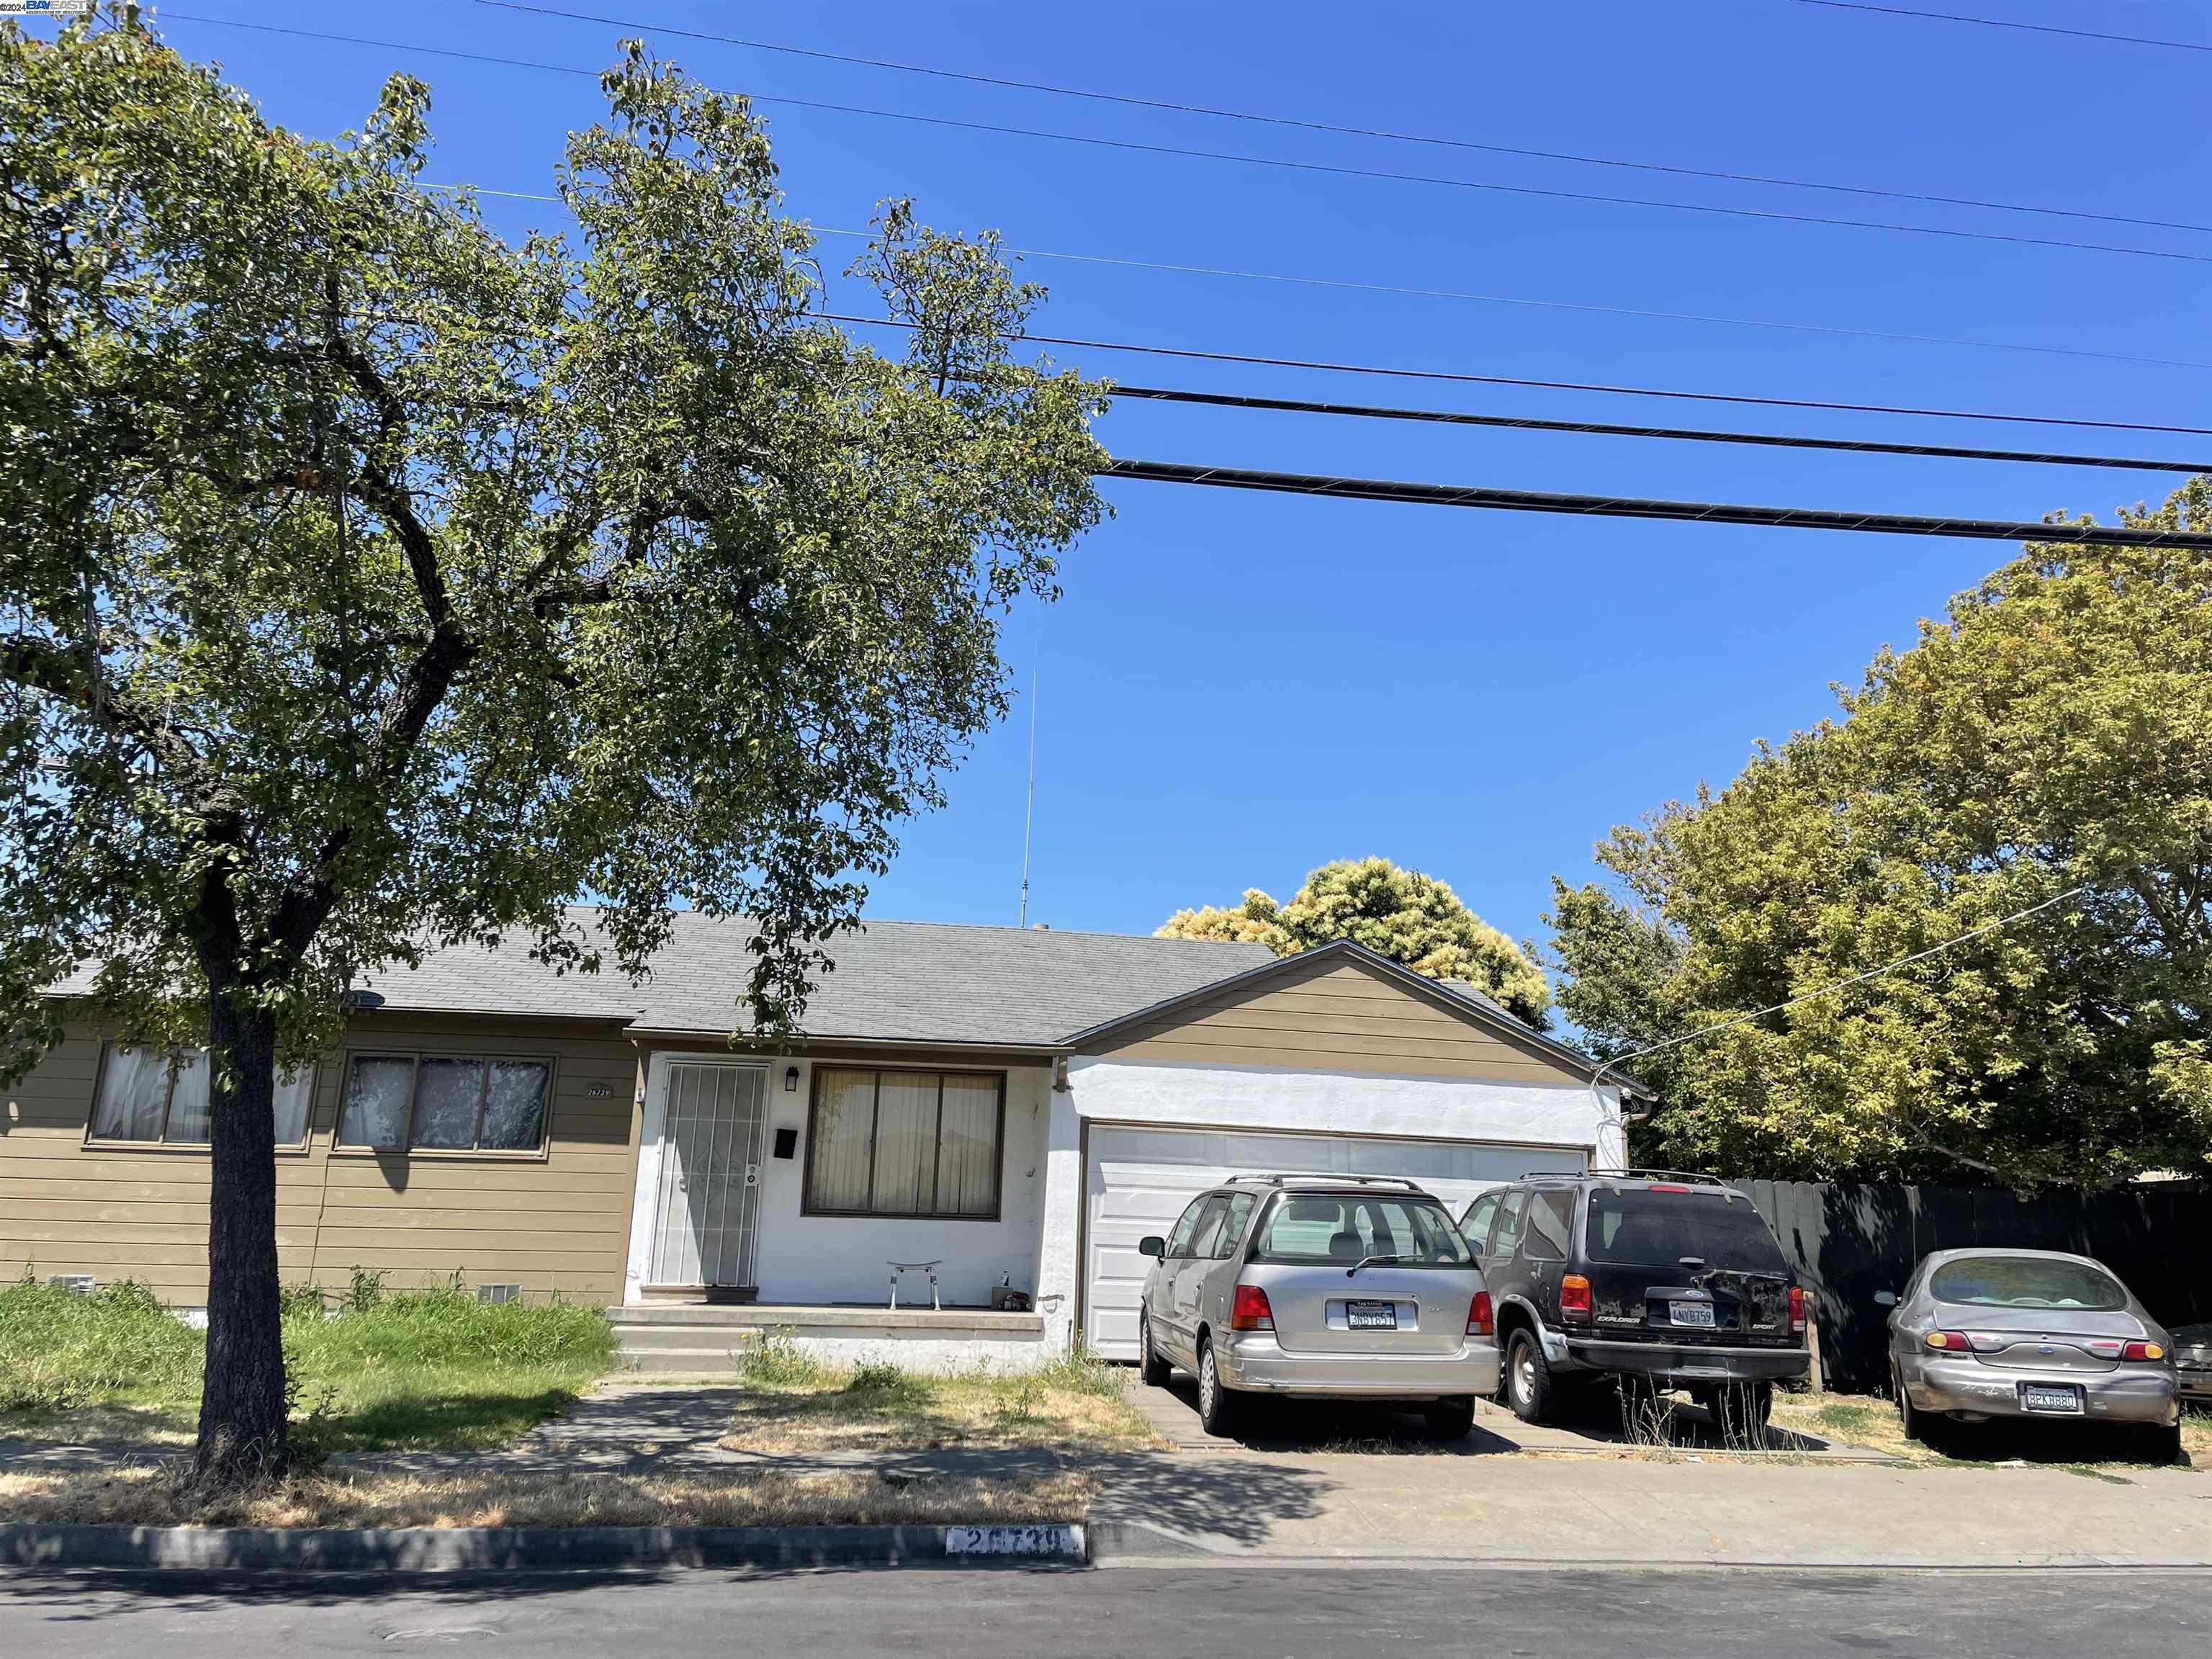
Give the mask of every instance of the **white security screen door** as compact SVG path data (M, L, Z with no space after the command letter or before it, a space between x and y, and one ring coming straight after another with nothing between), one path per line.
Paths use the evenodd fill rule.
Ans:
M757 1230L766 1072L759 1066L676 1062L668 1070L649 1280L656 1285L746 1287L757 1286Z

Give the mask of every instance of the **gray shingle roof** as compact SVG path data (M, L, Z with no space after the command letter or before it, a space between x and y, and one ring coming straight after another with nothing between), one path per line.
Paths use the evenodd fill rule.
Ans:
M815 991L802 1023L809 1036L824 1038L1048 1046L1067 1035L1243 972L1274 959L1262 945L951 924L874 921L830 943L836 966ZM395 968L363 982L390 1009L623 1019L648 1030L722 1033L734 1028L753 958L746 948L750 923L679 912L670 943L653 959L651 977L635 985L611 966L599 974L557 974L529 958L526 939L514 939L492 950L466 944L428 952L419 969ZM580 906L571 915L588 934L596 924L596 911Z

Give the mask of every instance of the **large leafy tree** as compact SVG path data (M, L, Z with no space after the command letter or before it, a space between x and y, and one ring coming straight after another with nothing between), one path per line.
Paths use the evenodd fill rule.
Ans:
M283 1468L287 1446L274 1224L272 1067L331 1040L355 975L441 942L524 932L554 966L641 971L676 902L761 918L744 1026L791 1018L908 813L937 803L939 774L1006 705L995 617L1020 594L1052 595L1055 556L1097 519L1094 385L1011 360L1008 343L1040 295L1012 281L994 245L939 237L895 204L855 270L912 330L904 356L883 357L823 323L811 236L782 213L767 138L744 100L709 91L632 46L604 80L607 118L570 139L559 185L578 232L511 245L486 228L471 200L417 185L428 142L425 88L395 77L360 134L322 143L272 126L211 70L180 60L127 9L46 42L0 28L0 1020L6 1064L20 1071L58 1034L53 989L65 985L137 1040L208 1043L213 1054L208 1365L194 1473L209 1486ZM562 902L584 890L609 901L601 934L566 932Z
M1475 915L1445 883L1377 857L1332 862L1313 871L1288 904L1279 904L1262 890L1249 889L1237 906L1188 908L1176 912L1157 931L1159 937L1259 942L1283 957L1346 938L1430 977L1470 982L1525 1021L1540 1027L1546 1024L1551 994L1543 972L1510 939Z
M1796 1008L1637 1061L1668 1102L1649 1128L1657 1156L1754 1174L2106 1184L2151 1169L2212 1166L2212 560L2190 550L2084 548L2055 535L1954 601L1948 622L1925 623L1914 648L1879 656L1837 719L1758 753L1737 781L1614 835L1597 849L1612 882L1558 890L1553 915L1564 1011L1608 1054L1622 1055L1746 1012L1838 988ZM2130 523L2203 532L2212 527L2212 489L2199 479ZM1840 983L2052 900L2049 907L1859 985Z

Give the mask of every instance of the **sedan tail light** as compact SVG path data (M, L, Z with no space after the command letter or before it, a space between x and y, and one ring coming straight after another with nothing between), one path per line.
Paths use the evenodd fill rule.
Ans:
M1231 1327L1235 1331L1273 1331L1274 1324L1268 1299L1263 1289L1255 1285L1239 1284L1234 1289Z
M1486 1290L1475 1293L1471 1304L1466 1330L1467 1334L1491 1337L1494 1333L1494 1316L1492 1302L1489 1292Z
M2124 1360L2141 1362L2154 1362L2163 1360L2167 1352L2162 1345L2154 1341L2128 1341L2123 1348L2121 1356Z
M1789 1310L1788 1329L1792 1335L1803 1334L1807 1329L1807 1314L1805 1292L1802 1287L1791 1285L1788 1293L1788 1306Z
M1589 1320L1593 1313L1591 1285L1588 1278L1579 1273L1567 1273L1561 1279L1559 1299L1560 1314L1563 1319Z
M1926 1346L1931 1350L1947 1352L1971 1352L1973 1346L1970 1338L1964 1333L1936 1330L1927 1333L1923 1340Z

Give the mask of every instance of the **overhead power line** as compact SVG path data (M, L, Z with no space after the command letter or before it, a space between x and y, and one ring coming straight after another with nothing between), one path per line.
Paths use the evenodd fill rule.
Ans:
M2212 369L2212 362L1961 337L1920 334L1830 325L1571 301L1217 266L1172 263L1008 245L1004 252L1021 258L1387 295L1753 329L1831 337L1998 351L2190 370ZM470 191L483 196L564 205L559 196L456 183L425 185L428 189ZM872 232L816 225L811 228L818 234L866 240Z
M1024 331L1012 337L1028 343L1220 363L1279 368L1406 380L1574 392L1638 398L1978 422L2069 427L2212 437L2212 428L2099 419L1728 393L1351 363L1324 360L1182 348ZM825 320L909 331L916 325L906 322L836 312L818 313Z
M1797 0L1801 3L1824 8L1923 21L1934 21L2101 41L2200 52L2212 52L2212 44L2154 38L2012 20L1948 13L1867 3L1863 0Z
M2209 225L2073 209L1715 169L1634 159L1510 145L1440 135L1330 123L1275 113L1229 108L831 52L678 27L507 0L478 0L478 3L512 11L641 31L776 54L966 83L1044 94L1097 103L1334 135L1691 178L2142 227L2212 234Z
M1455 411L1345 404L1116 384L1112 397L1215 407L1559 433L1928 458L2185 472L2212 472L2212 461L2160 460L1767 434L1578 422Z
M2056 907L2090 890L2094 883L2083 883L1928 947L1763 1008L1742 1012L1601 1062L1593 1084L1607 1073L1646 1058L1831 996L1885 976Z
M785 96L747 94L753 103L897 121L945 129L1030 138L1125 153L1224 162L1308 174L1416 185L1493 194L1683 212L1769 222L1803 224L2212 264L2212 254L2001 232L1823 216L1662 198L1634 197L1328 163L1107 137ZM580 68L404 42L370 40L318 31L171 11L164 15L173 19L400 51L416 51L516 67L571 74L597 74Z
M2212 532L1878 514L1516 490L1116 459L1098 470L1097 477L1343 499L1583 516L1613 517L1896 535L2130 547L2172 547L2212 552Z

